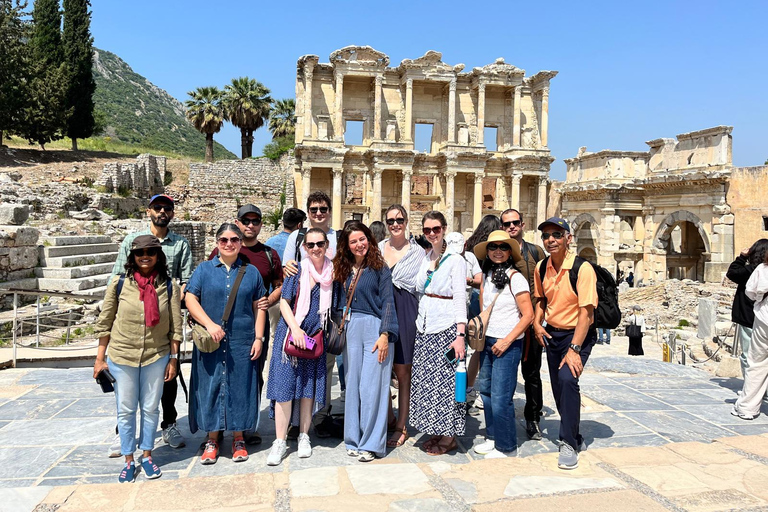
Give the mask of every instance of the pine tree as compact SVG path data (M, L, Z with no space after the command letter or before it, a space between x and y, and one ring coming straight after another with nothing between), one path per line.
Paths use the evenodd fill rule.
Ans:
M0 0L0 71L0 99L0 147L3 142L3 133L14 133L19 131L21 114L26 102L26 87L28 83L28 54L25 43L28 37L28 23L24 21L28 14L26 10L27 4L25 0Z
M63 40L64 56L70 72L67 95L67 106L72 109L72 113L68 120L66 132L72 141L72 150L77 150L77 139L90 137L94 131L94 107L93 96L96 86L92 73L93 51L93 39L90 32L90 0L63 0L64 13Z

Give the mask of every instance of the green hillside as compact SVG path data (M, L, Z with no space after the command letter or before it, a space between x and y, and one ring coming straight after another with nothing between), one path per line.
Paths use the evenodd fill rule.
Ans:
M130 66L116 55L107 51L94 49L94 60L93 73L97 85L94 97L96 109L107 114L105 135L127 144L200 159L204 159L205 137L195 129L185 118L183 105L179 101L132 70ZM236 159L235 155L216 142L214 152L216 159Z

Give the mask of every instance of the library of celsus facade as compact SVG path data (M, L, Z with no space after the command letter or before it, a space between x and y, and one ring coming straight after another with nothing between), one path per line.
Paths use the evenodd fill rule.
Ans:
M302 209L311 190L323 190L333 198L332 226L339 229L347 219L356 218L368 223L382 219L385 208L399 202L412 212L411 230L418 231L421 213L435 208L445 213L451 230L473 230L483 215L511 207L520 209L530 230L545 218L550 164L554 161L547 146L549 85L556 72L544 70L526 78L525 71L501 60L465 72L463 64L451 65L442 62L441 53L430 51L420 58L403 60L397 67L390 67L388 56L369 47L349 46L331 53L329 63L321 63L316 55L304 55L297 62L295 177L296 203ZM354 126L357 140L351 140ZM415 150L423 144L427 151Z

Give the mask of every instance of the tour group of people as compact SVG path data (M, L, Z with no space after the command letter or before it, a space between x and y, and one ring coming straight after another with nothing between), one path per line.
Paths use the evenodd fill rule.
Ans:
M524 241L525 220L516 208L485 217L469 240L451 231L443 214L433 210L414 220L401 204L388 207L381 227L349 220L339 232L331 228L331 200L323 191L310 193L305 212L291 207L283 215L283 231L263 243L258 240L263 220L260 208L249 204L239 208L235 221L222 224L216 231L214 252L194 269L189 242L169 228L176 203L167 195L152 196L148 206L149 229L125 237L95 329L100 341L93 377L106 370L113 377L117 409L116 437L109 455L126 459L118 481L131 483L140 471L149 479L162 475L151 455L159 422L163 441L175 449L186 443L178 427L175 404L179 383L188 395L190 432L206 432L200 463L215 464L223 451L237 462L249 459L248 446L260 443L259 414L263 390L277 435L267 456L267 465L280 465L288 453L288 440L296 440L296 457L312 456L311 427L317 437L329 437L338 420L330 414L331 380L338 357L325 349L333 334L345 338L339 376L345 384L343 434L346 454L366 463L407 442L409 426L423 434L421 447L428 455L441 455L457 449L457 438L465 434L467 410L476 388L485 417L486 438L472 449L487 458L509 457L518 447L513 399L520 367L525 384L525 429L529 439L541 440L542 388L540 370L545 350L553 394L560 417L558 466L564 469L575 469L585 442L579 430L580 408L579 378L597 339L592 317L598 302L595 272L591 265L579 265L575 289L564 285L574 264L570 226L563 218L551 218L538 225L543 246ZM178 367L184 306L196 328L213 341L213 351L193 347L188 388ZM490 311L483 348L468 350L468 321L482 312ZM468 400L457 386L457 366L467 364ZM393 407L389 381L394 373L398 383L397 407ZM232 434L231 451L222 449L224 431ZM411 235L411 222L421 222L421 237ZM134 460L137 442L142 458ZM141 414L137 441L136 417Z

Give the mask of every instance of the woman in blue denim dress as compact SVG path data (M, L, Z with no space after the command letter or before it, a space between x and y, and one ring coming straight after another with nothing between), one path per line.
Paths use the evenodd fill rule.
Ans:
M242 432L257 429L260 391L258 384L258 358L261 352L267 312L258 308L258 301L266 292L260 275L256 267L246 263L243 279L239 286L230 316L224 327L221 321L229 295L243 262L238 258L243 236L236 224L225 223L217 230L216 237L219 254L216 258L201 263L196 269L186 287L186 304L193 319L205 327L220 347L213 352L205 353L193 348L190 390L189 416L190 430L194 434L199 428L209 433L201 460L201 464L214 464L219 456L219 432L233 431L232 459L236 462L247 460L248 456Z

